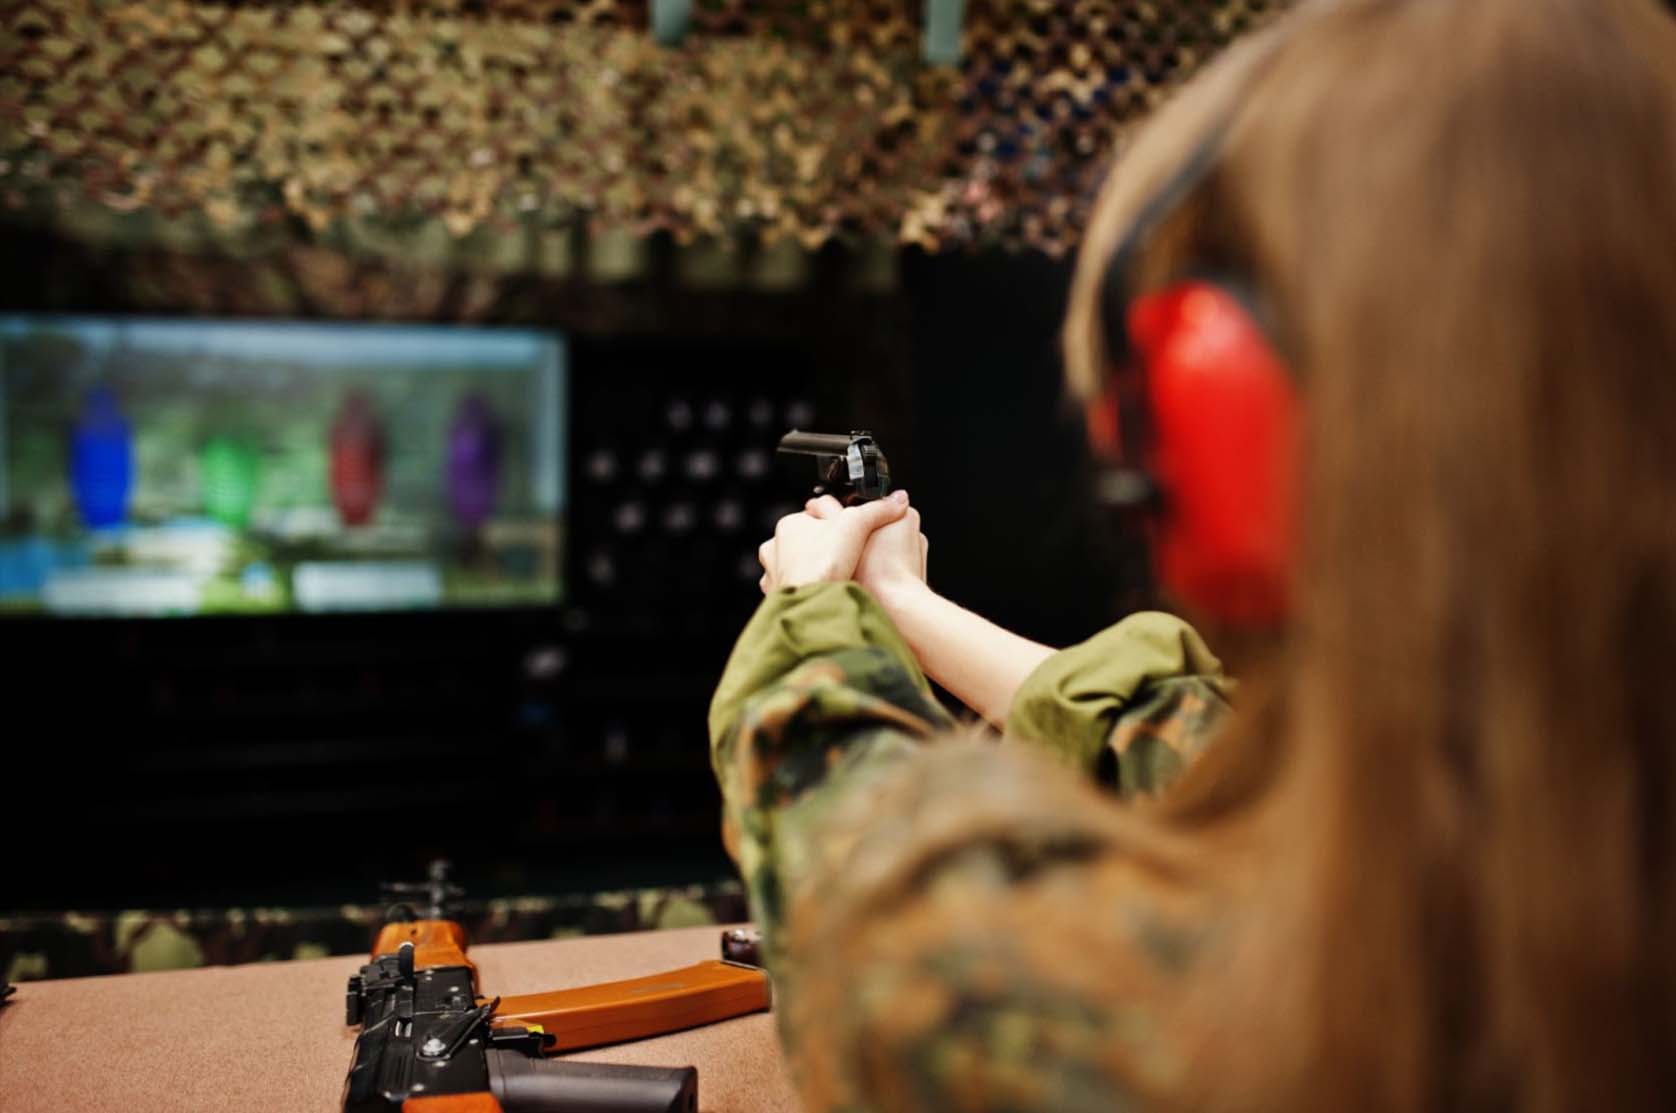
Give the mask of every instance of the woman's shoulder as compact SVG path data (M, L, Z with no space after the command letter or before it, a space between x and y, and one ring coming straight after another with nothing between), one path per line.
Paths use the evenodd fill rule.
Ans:
M1175 833L1148 814L1122 805L1039 752L965 734L936 739L824 818L814 844L823 848L824 869L787 895L792 961L805 976L789 1022L838 1034L836 1047L800 1046L839 1087L838 1104L858 1090L900 1089L905 1093L1033 1093L1028 1108L1078 1108L1077 1093L1100 1093L1112 1104L1173 1088L1201 1041L1183 1004L1225 947L1230 920L1215 883L1222 872L1197 870L1191 833ZM858 1061L870 1064L865 1082L848 1074Z

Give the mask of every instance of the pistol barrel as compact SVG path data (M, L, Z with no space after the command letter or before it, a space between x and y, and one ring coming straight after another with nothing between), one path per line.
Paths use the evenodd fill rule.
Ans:
M779 442L778 451L784 453L823 456L844 456L855 438L851 435L807 433L795 430L784 435Z

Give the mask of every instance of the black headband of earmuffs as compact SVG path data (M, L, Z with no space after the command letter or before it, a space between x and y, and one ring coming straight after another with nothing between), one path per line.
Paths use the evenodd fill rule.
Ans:
M1195 147L1188 158L1143 204L1110 258L1103 277L1101 295L1101 322L1107 359L1113 367L1125 366L1131 357L1127 320L1130 304L1137 292L1134 287L1134 273L1142 255L1157 232L1216 168L1231 119L1225 116Z
M1155 235L1218 167L1228 135L1232 131L1243 107L1243 96L1225 108L1178 167L1140 207L1108 261L1102 281L1100 313L1107 359L1113 367L1123 367L1132 357L1126 321L1131 301L1140 292L1134 288L1136 268ZM1197 260L1180 277L1203 277L1220 285L1228 285L1244 301L1256 303L1254 284L1227 261ZM1258 40L1248 45L1260 54L1251 61L1246 86L1268 69L1289 37L1272 28L1255 33ZM1299 9L1329 6L1334 0L1301 0L1291 15L1297 17Z

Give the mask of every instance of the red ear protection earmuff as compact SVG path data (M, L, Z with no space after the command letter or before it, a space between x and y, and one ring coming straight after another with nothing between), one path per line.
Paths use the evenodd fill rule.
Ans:
M1160 584L1191 606L1225 622L1249 626L1274 625L1285 619L1295 531L1299 404L1294 383L1249 311L1228 289L1207 282L1189 281L1134 299L1128 313L1129 334L1145 417L1141 453L1143 466L1159 495L1153 534L1154 562Z
M1219 136L1214 136L1142 215L1108 270L1103 316L1114 372L1104 396L1086 410L1090 444L1107 470L1100 480L1103 500L1122 506L1145 505L1151 512L1154 568L1159 584L1187 605L1224 623L1268 627L1285 620L1294 550L1301 425L1296 384L1236 284L1191 278L1142 294L1131 294L1126 281L1140 242L1204 176Z

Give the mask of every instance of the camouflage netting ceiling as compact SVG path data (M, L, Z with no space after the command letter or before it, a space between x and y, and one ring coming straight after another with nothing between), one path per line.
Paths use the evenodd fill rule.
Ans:
M649 32L648 0L372 0L217 4L179 0L0 0L0 218L61 228L75 236L252 253L283 239L399 254L430 238L479 241L505 270L534 264L546 239L575 229L638 236L665 230L682 244L711 239L819 246L831 239L947 246L1002 244L1061 254L1074 244L1102 171L1125 129L1231 38L1281 5L1280 0L967 0L960 65L933 66L921 57L923 0L695 0L690 31L677 46L659 46Z

